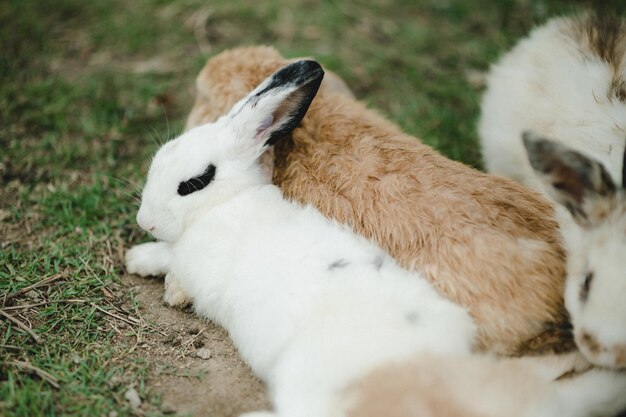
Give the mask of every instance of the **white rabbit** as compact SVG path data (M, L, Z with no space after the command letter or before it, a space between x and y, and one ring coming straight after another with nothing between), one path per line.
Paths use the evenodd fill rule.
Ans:
M491 70L482 104L482 112L479 128L485 165L489 172L508 176L545 193L562 205L556 210L567 254L567 271L565 302L573 323L575 339L583 354L597 365L626 368L626 257L626 213L622 188L626 181L625 159L626 137L626 20L620 17L585 14L577 17L557 18L538 28L499 61ZM531 162L536 164L531 168L522 139L523 131Z
M565 303L571 317L576 342L582 353L592 362L601 366L626 368L626 194L623 187L616 186L603 164L563 145L528 132L523 135L530 162L549 195L568 210L574 221L570 227L564 229L564 240L568 255L568 275L565 291Z
M280 191L263 175L257 159L270 144L288 134L299 123L316 93L323 76L322 68L313 61L300 61L277 72L214 124L197 127L164 145L153 159L137 217L140 226L161 241L133 247L127 254L128 270L148 273L166 270L168 279L190 295L197 313L225 326L243 358L257 375L268 384L276 411L281 416L339 417L338 394L351 382L381 364L393 360L407 359L421 352L431 351L441 354L469 354L476 328L466 311L437 293L425 279L398 266L394 260L373 243L326 218L313 208L284 200Z

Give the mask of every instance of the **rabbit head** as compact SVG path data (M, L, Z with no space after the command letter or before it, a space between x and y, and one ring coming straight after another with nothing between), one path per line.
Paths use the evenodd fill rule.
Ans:
M571 317L576 342L583 354L593 363L614 368L626 368L626 191L616 185L602 164L565 146L527 131L523 139L531 165L551 197L568 210L574 221L563 227L564 242L568 252L568 274L565 293L565 303Z
M174 241L178 238L198 213L223 202L250 186L270 181L262 173L257 158L271 145L290 134L300 123L318 90L324 74L320 65L314 61L298 61L282 68L269 77L246 97L234 105L230 112L215 122L196 127L163 145L155 155L148 173L137 218L138 225L161 241Z

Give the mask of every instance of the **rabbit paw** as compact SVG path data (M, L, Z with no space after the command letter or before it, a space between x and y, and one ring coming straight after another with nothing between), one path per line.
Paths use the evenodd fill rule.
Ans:
M164 285L164 302L168 305L173 307L178 306L182 307L187 305L191 303L191 298L180 285L177 279L170 273L168 273L165 278Z
M167 274L170 255L170 249L169 244L162 242L151 242L134 246L126 252L125 261L127 271L132 274L136 274L142 276L154 276Z

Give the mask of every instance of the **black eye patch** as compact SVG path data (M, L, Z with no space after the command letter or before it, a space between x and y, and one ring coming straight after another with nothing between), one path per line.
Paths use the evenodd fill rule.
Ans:
M205 171L201 175L197 176L185 181L180 182L177 191L179 195L184 196L200 190L204 188L214 179L216 171L215 165L209 164Z

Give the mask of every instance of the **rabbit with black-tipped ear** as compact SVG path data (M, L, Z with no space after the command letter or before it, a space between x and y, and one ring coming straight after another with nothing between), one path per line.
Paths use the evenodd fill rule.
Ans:
M545 191L569 212L560 214L574 220L570 226L564 229L564 242L568 251L568 273L564 297L573 325L575 340L582 353L593 363L607 367L626 368L626 190L615 184L604 164L569 147L531 132L524 132L523 139L529 161ZM626 178L626 166L621 175ZM622 156L626 164L626 151Z
M466 310L443 298L418 273L406 271L375 244L323 216L313 208L284 200L281 193L262 172L257 159L270 145L286 136L300 123L322 80L323 71L315 61L301 61L285 67L272 75L216 122L195 128L164 145L157 153L151 165L137 218L139 225L161 241L135 246L126 254L129 272L167 274L168 289L189 295L197 313L225 327L244 360L267 383L277 415L293 417L328 417L344 415L339 397L348 384L387 361L407 359L422 352L462 355L470 354L476 327Z

